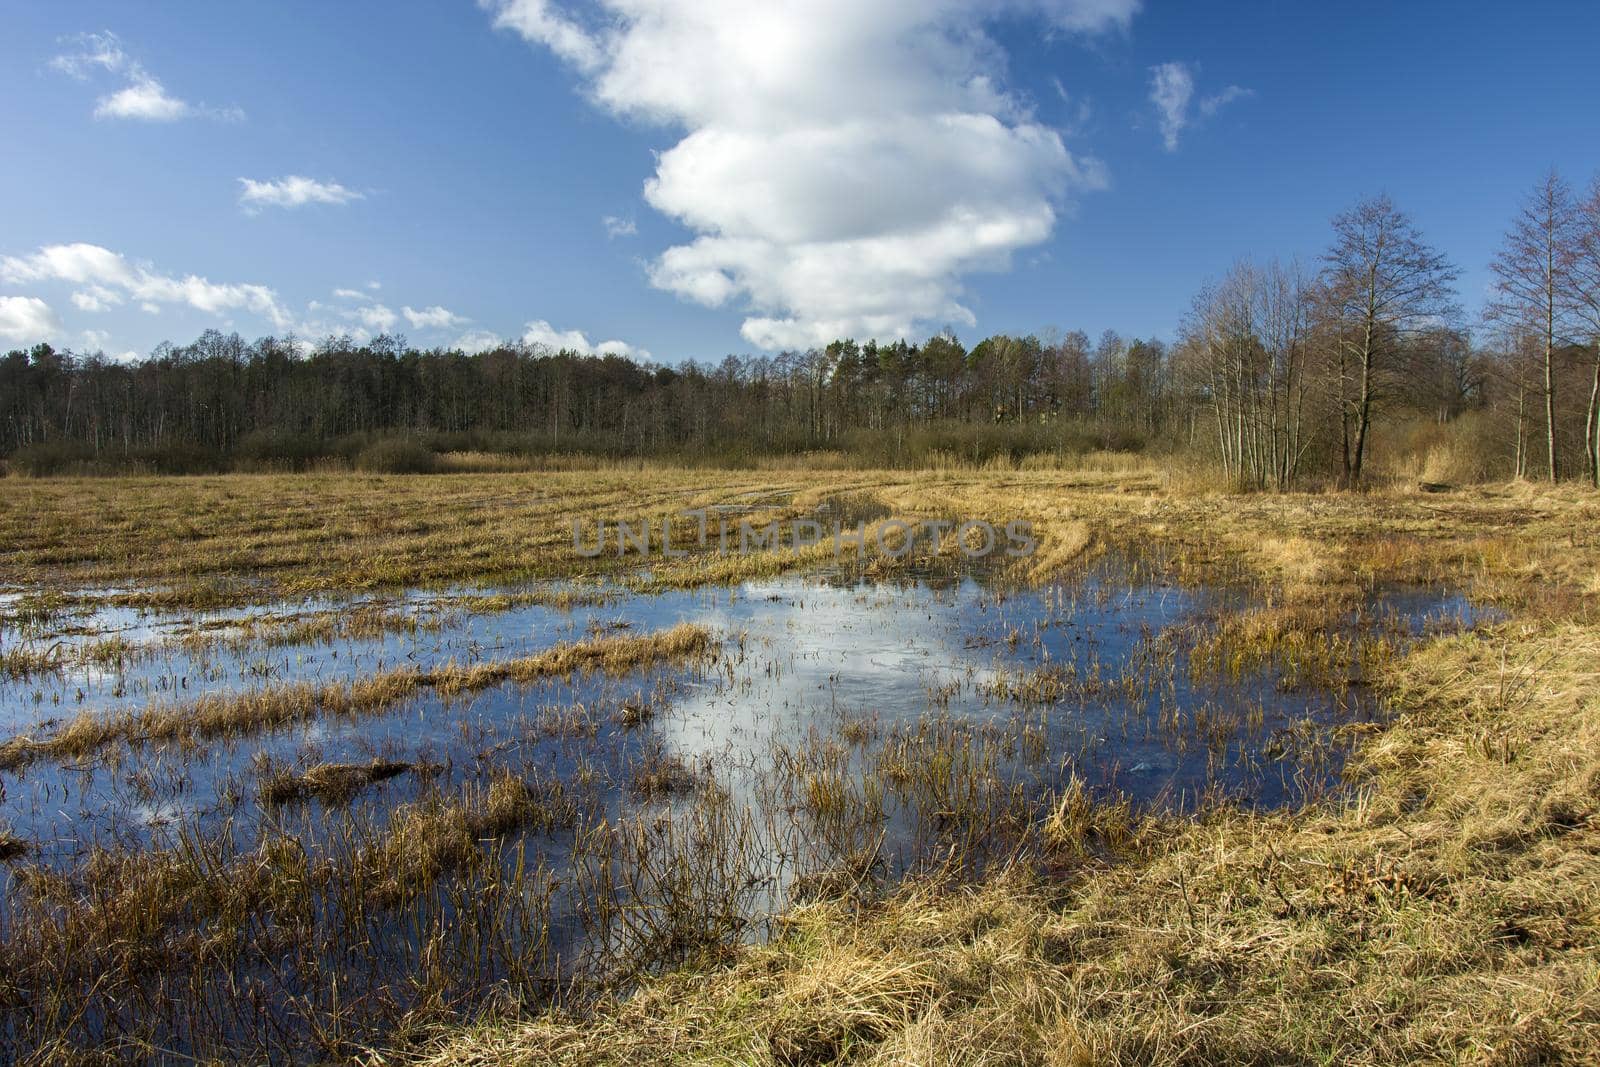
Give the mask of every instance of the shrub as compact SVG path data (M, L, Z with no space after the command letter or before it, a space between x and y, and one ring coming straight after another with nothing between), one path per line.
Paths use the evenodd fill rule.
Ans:
M9 457L9 467L21 474L32 477L45 477L86 472L96 457L93 448L86 443L71 441L49 441L22 446Z
M356 456L355 467L359 470L374 473L397 474L414 474L433 473L437 468L437 456L419 441L408 438L390 438L377 441L364 449Z
M267 431L255 431L241 438L235 450L236 467L249 470L307 470L329 453L328 446L314 435Z

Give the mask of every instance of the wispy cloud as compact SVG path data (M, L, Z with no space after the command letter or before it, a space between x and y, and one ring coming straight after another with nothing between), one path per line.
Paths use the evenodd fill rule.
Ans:
M602 223L608 238L613 238L632 236L636 235L637 229L635 221L631 218L609 215L602 218Z
M51 58L50 68L81 81L88 81L97 76L109 75L123 81L123 87L100 97L93 112L96 119L117 119L153 122L171 122L189 118L209 118L227 121L243 120L244 114L238 107L215 108L191 103L171 94L160 81L127 53L118 37L109 31L83 34L68 40L76 49Z
M1185 63L1169 62L1152 68L1150 99L1157 111L1160 129L1166 150L1172 152L1177 150L1181 134L1188 122L1188 109L1194 93L1193 75Z
M1195 66L1181 62L1169 62L1152 67L1149 99L1155 108L1164 146L1169 153L1177 151L1182 133L1194 123L1196 110L1200 118L1211 118L1230 103L1253 96L1254 91L1237 85L1229 85L1219 92L1201 97L1192 110L1196 95Z
M262 181L245 178L237 179L243 187L238 201L248 214L256 214L266 207L292 209L311 204L343 205L364 198L365 194L333 181L326 182L298 175L289 175L281 178Z
M1229 104L1238 100L1249 98L1255 95L1254 90L1235 85L1229 85L1219 92L1203 98L1199 104L1200 113L1207 117L1212 117L1224 107Z

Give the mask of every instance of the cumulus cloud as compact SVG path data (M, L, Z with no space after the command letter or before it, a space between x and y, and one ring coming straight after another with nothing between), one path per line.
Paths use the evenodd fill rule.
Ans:
M325 182L298 175L290 175L282 178L262 181L245 178L238 179L242 187L239 201L248 214L256 214L264 207L296 208L310 204L341 205L364 198L364 194L335 182Z
M644 360L649 358L649 352L619 340L610 340L592 344L581 330L557 331L547 320L535 320L527 324L522 339L524 344L556 351L568 351L584 355L600 355L609 354Z
M345 313L358 321L370 332L376 334L388 333L392 331L399 318L393 310L381 304L374 304Z
M1042 124L994 78L1006 59L983 25L1000 15L1030 15L1069 32L1098 32L1127 25L1139 0L811 0L753 6L743 0L588 0L565 7L542 0L482 0L497 24L549 49L579 71L592 100L615 115L685 129L683 139L663 153L644 191L648 203L697 232L695 239L657 256L648 269L652 284L703 305L747 308L742 334L763 349L819 344L842 335L892 337L974 318L961 301L964 274L1006 268L1014 251L1047 240L1067 195L1106 184L1102 166L1069 153L1059 132Z
M1178 150L1181 133L1193 123L1191 108L1196 93L1195 70L1191 65L1179 62L1169 62L1151 68L1150 99L1156 110L1165 149L1170 152ZM1217 93L1200 97L1196 109L1200 118L1211 118L1230 103L1253 96L1254 91L1237 85L1229 85Z
M473 330L464 334L453 343L452 347L470 354L475 354L495 349L503 343L503 339L492 332L485 330Z
M0 339L15 343L44 341L57 335L61 328L60 321L47 303L38 297L0 296Z
M95 118L111 118L134 119L156 122L168 122L187 117L191 112L191 105L170 95L156 79L145 76L127 87L100 99L94 112Z
M401 312L413 329L446 329L464 325L468 320L438 305L435 305L419 310L406 306L402 307Z
M242 309L268 318L279 330L290 328L291 317L272 288L257 284L217 284L197 275L172 276L133 262L105 247L84 243L44 246L28 257L0 256L0 280L13 284L60 282L82 287L73 297L74 304L82 310L93 311L130 299L138 302L143 310L153 313L168 305L182 305L213 314Z
M122 119L152 122L171 122L194 117L204 117L231 121L243 119L243 112L236 107L214 108L193 104L171 94L159 80L128 54L115 34L106 32L85 34L69 39L75 50L54 57L50 62L51 68L81 81L87 81L96 76L108 75L123 82L122 88L102 96L97 101L93 115L98 119Z

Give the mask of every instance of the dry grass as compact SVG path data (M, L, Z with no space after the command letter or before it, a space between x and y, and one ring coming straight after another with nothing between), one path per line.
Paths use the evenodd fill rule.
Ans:
M314 797L326 803L336 803L348 800L368 785L395 777L412 769L412 764L401 761L376 759L366 764L340 763L322 763L298 772L283 769L264 775L260 788L260 796L265 803L278 804Z
M385 836L363 849L356 864L368 874L369 892L376 902L390 906L428 887L443 873L458 868L480 856L480 842L526 828L544 833L557 828L570 828L578 819L578 808L559 781L531 781L502 770L483 789L470 790L462 801L446 801L436 797L398 809L390 819Z
M1275 585L1282 596L1317 595L1329 581L1444 578L1477 583L1486 595L1592 595L1600 586L1600 496L1575 486L1482 485L1440 495L1398 489L1360 494L1239 495L1196 490L1171 471L1121 460L1098 471L717 471L634 466L584 471L464 474L443 478L357 475L234 475L206 478L24 480L0 496L0 582L57 590L97 586L135 586L109 602L171 609L264 601L283 596L471 581L632 574L639 556L584 558L573 551L573 519L659 523L685 509L719 506L757 526L814 514L819 504L838 497L872 500L895 517L1029 520L1039 541L1038 552L1019 566L1023 578L1037 580L1089 558L1105 546L1159 545L1191 569L1221 564L1244 568ZM818 563L833 547L722 557L714 544L683 558L650 560L652 583L661 587L733 581Z
M245 693L207 695L195 701L118 713L86 710L53 733L42 737L17 736L0 743L0 769L14 769L39 760L84 758L116 743L198 743L211 739L241 736L310 721L321 716L355 716L380 713L420 690L429 688L447 698L511 681L524 684L542 679L596 671L621 674L653 663L679 661L705 655L713 645L710 632L700 625L680 624L669 629L641 636L613 636L561 644L532 656L465 666L448 664L426 671L410 667L376 674L350 682L302 683Z

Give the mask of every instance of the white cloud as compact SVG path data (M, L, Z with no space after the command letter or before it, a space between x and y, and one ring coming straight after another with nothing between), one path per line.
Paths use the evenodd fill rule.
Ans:
M1160 128L1166 150L1172 152L1177 150L1181 133L1188 123L1188 109L1194 93L1194 75L1184 63L1170 62L1152 68L1150 99L1157 109Z
M155 314L165 305L182 305L211 314L239 310L253 312L272 321L276 329L288 329L292 320L273 289L259 284L220 284L192 274L179 277L160 273L149 267L133 264L123 256L101 246L84 243L45 246L27 257L0 256L0 280L14 284L55 281L85 287L73 296L75 306L92 311L128 298L140 302L141 309Z
M233 312L253 313L268 321L279 337L292 332L303 337L345 336L362 345L380 334L392 334L403 321L418 330L443 330L464 328L471 320L438 304L394 309L376 300L372 289L334 289L337 304L310 300L301 314L290 311L274 289L258 284L215 283L195 274L172 276L98 245L78 243L45 246L26 256L0 256L0 283L12 285L50 283L72 286L71 302L79 312L96 313L124 305L133 305L149 315L159 315L172 306L190 307L215 319L205 324L233 328L225 316ZM50 307L37 297L0 296L0 338L40 339L61 333L62 325ZM529 323L527 341L587 353L616 352L647 357L648 353L616 340L591 345L581 331L558 332L542 321ZM457 343L459 347L477 352L500 343L500 338L474 330ZM105 332L86 328L81 334L91 348L104 348L107 342Z
M100 33L87 33L71 39L77 50L54 57L50 62L51 68L82 81L101 71L115 76L124 82L123 88L102 96L97 101L93 117L154 122L170 122L193 117L204 117L230 121L240 120L245 116L238 107L214 108L192 104L171 94L157 78L126 53L116 35L107 31Z
M1205 117L1212 117L1230 102L1255 96L1254 91L1237 85L1229 85L1219 92L1203 98L1199 103L1199 110Z
M549 48L583 75L590 96L611 113L686 129L679 143L663 153L644 193L649 204L698 232L694 241L667 250L649 266L652 284L711 307L734 303L749 310L742 333L765 349L816 344L841 336L904 336L946 323L974 321L960 297L965 273L1007 268L1013 251L1048 240L1066 195L1106 184L1102 166L1069 154L1059 132L1042 124L994 79L1006 57L982 26L999 15L1032 15L1073 33L1125 27L1139 0L805 0L757 5L741 0L591 0L572 10L543 0L480 0L494 12L495 24Z
M636 235L637 229L635 221L631 218L607 215L603 217L602 223L608 238L616 238Z
M464 334L453 343L452 347L471 354L476 354L494 349L503 343L503 339L490 331L482 330L474 330Z
M75 307L85 312L96 313L107 311L124 303L125 299L122 295L101 285L91 285L87 289L74 292L70 298Z
M77 52L66 53L52 58L49 64L53 69L80 80L87 80L95 67L118 74L133 65L121 46L120 41L113 33L100 33L86 33L70 39L78 48Z
M374 333L390 333L398 321L398 317L394 311L381 304L375 304L344 313L346 316L360 322L366 329Z
M324 182L298 175L290 175L278 179L261 181L245 178L237 179L243 187L239 201L248 213L254 214L264 207L294 208L314 203L340 205L364 198L364 194L335 182Z
M61 328L60 321L47 303L36 297L0 296L0 338L10 342L36 342L43 341L58 334Z
M122 90L99 99L94 114L95 118L117 118L161 122L175 121L186 117L192 112L189 104L168 94L160 82L151 77L143 76Z
M547 320L536 320L528 323L522 341L527 345L547 348L553 351L569 351L584 355L612 354L642 360L648 360L651 354L646 350L637 348L625 342L613 340L592 344L584 333L578 330L558 331Z
M401 312L413 329L446 329L466 324L467 320L440 306L435 305L419 310L407 306L402 307Z
M1165 147L1170 153L1177 150L1182 132L1192 124L1191 103L1195 102L1195 69L1190 65L1179 62L1169 62L1151 68L1151 86L1149 99L1155 106ZM1201 97L1195 109L1201 119L1211 118L1231 102L1255 96L1254 91L1237 85L1228 85L1219 92Z

